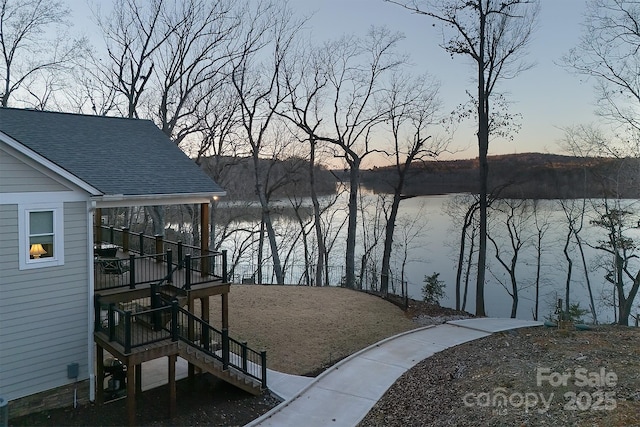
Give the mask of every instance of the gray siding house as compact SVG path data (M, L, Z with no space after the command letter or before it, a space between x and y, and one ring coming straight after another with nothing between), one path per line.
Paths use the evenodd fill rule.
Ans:
M225 192L213 181L150 121L14 109L0 108L0 396L11 404L35 395L52 395L51 390L64 390L63 397L68 405L75 389L80 400L94 400L96 388L94 329L94 227L96 212L108 207L184 204L208 204L214 196L223 196ZM31 411L43 405L44 397L29 401ZM13 415L19 412L16 406Z

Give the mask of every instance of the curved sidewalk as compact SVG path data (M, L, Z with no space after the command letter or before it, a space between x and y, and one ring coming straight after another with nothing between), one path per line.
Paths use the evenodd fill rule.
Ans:
M531 326L541 326L542 322L527 321L515 319L478 318L453 321L440 325L423 327L388 338L364 349L344 359L315 378L308 378L284 374L273 371L268 372L268 383L271 390L286 401L246 426L274 426L278 427L297 426L354 426L361 421L392 384L405 372L424 359L447 348L490 335L495 332Z

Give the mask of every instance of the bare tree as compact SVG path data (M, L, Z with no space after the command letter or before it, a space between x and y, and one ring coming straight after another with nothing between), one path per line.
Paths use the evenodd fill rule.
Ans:
M580 218L582 217L580 207L577 205L575 200L561 200L559 201L567 222L567 229L563 247L563 252L567 265L567 269L565 283L565 305L564 309L566 314L570 313L571 284L573 268L573 260L570 251L571 238L572 238L576 229L582 227Z
M317 247L314 282L316 286L322 286L328 283L328 259L329 245L328 227L323 226L323 213L335 205L339 198L339 193L334 197L321 204L318 192L317 166L321 163L327 153L323 151L322 143L318 139L316 135L321 124L323 115L327 113L323 109L323 101L317 94L324 90L328 83L322 51L318 50L314 45L301 46L300 52L292 56L293 60L286 62L283 77L283 84L289 95L286 109L279 114L297 127L301 133L300 140L308 145L309 179L309 187L313 210L313 226L315 234L315 243Z
M253 162L255 191L262 209L262 219L268 237L277 284L283 284L283 276L276 235L272 221L269 203L261 169L260 158L264 150L269 143L269 138L277 137L277 132L273 132L278 117L276 113L286 96L280 84L280 79L286 55L291 51L302 22L294 21L289 10L272 7L263 14L260 21L255 21L248 34L242 47L243 54L233 59L231 80L240 102L240 113L243 136L247 141ZM267 60L261 61L255 49L255 40L262 40L265 36L269 39L261 53Z
M618 324L628 326L629 318L634 301L640 287L640 267L637 261L638 242L629 235L631 230L640 228L640 219L634 214L632 209L622 206L618 199L612 204L606 199L601 207L604 212L591 223L605 230L607 236L598 242L595 247L607 253L613 257L613 264L606 264L607 272L605 279L615 287L618 307Z
M108 61L104 60L103 65L95 67L101 72L101 80L104 85L112 88L118 95L116 106L121 116L131 118L137 118L145 115L140 110L142 100L153 74L155 64L154 55L167 40L176 29L176 23L166 26L167 21L163 20L166 1L160 0L143 1L139 0L116 0L110 15L103 17L98 9L95 13L98 25L102 32L105 41Z
M355 288L355 255L358 209L358 195L361 165L364 159L380 149L374 145L372 137L378 127L389 115L384 101L387 91L385 78L405 62L394 50L401 36L382 28L372 28L365 38L346 37L323 46L317 65L320 71L314 75L314 85L305 87L305 92L292 98L290 119L316 143L324 143L329 146L334 157L343 160L348 168L349 190L347 238L345 256L345 286ZM313 106L315 115L311 117L303 112L309 111L309 106Z
M7 107L17 91L29 86L28 91L35 99L35 106L41 108L45 106L52 91L56 85L52 80L60 82L60 74L71 69L72 61L84 53L87 41L81 38L75 39L69 37L68 30L71 25L67 18L70 12L63 2L51 0L0 0L0 49L2 53L2 60L0 64L1 81L0 94L0 106ZM53 39L47 35L54 33Z
M584 22L584 29L579 45L568 53L563 59L564 64L573 72L594 78L600 116L632 129L636 132L640 131L640 121L638 117L638 108L640 104L640 82L637 77L640 64L640 53L637 48L640 41L640 9L636 0L590 0Z
M519 286L517 274L518 261L522 250L529 242L531 236L527 231L530 225L529 221L532 214L527 200L522 199L518 200L505 200L498 201L498 204L493 208L505 216L504 223L507 233L508 250L497 243L496 237L488 234L488 238L493 244L495 251L495 256L499 263L509 275L510 289L502 283L512 299L511 318L516 318L519 300Z
M484 298L487 228L488 167L487 156L489 144L492 136L500 136L499 127L510 121L510 115L496 115L491 103L499 96L495 88L500 80L512 78L529 67L520 60L532 33L538 10L538 0L415 0L411 1L387 0L419 14L427 16L443 24L444 31L449 31L449 38L443 42L442 47L452 55L461 55L471 58L476 65L477 81L477 96L472 98L475 104L478 129L477 136L478 140L480 171L480 198L479 202L480 224L477 283L476 288L476 315L485 315Z
M227 0L206 1L202 0L184 0L179 2L168 12L163 13L162 28L173 29L154 55L154 72L157 82L152 89L156 92L153 102L156 112L155 116L163 132L172 138L176 144L180 145L191 135L200 132L200 122L193 118L205 108L215 108L210 98L218 99L219 93L225 96L223 85L228 83L229 65L234 56L244 54L244 47L235 46L241 34L241 16L251 17L249 11L235 10L231 1Z
M456 273L455 298L456 310L465 309L468 289L469 273L471 267L472 255L474 251L476 233L476 229L475 225L477 221L476 214L479 208L479 204L478 199L466 193L461 195L457 195L448 201L445 207L445 211L448 215L460 235L458 250L458 260ZM461 300L463 270L465 266L466 242L470 241L469 256L467 259L464 292L464 298Z
M607 157L616 159L612 164L615 169L607 168L601 171L592 170L591 173L599 184L605 197L604 205L592 200L591 205L596 214L602 218L607 216L607 208L610 203L620 205L622 196L620 187L633 186L639 174L637 157L640 153L634 146L634 139L621 137L624 133L609 136L601 127L592 124L566 127L563 142L564 148L575 156L587 157ZM569 221L569 231L573 236L580 253L589 297L589 307L594 323L598 322L592 286L583 246L584 242L580 235L585 220L586 200L583 199L579 214L573 221L573 226ZM587 170L584 169L584 185L586 190L587 182ZM636 157L635 161L626 157L630 155ZM587 240L586 245L593 247L592 243ZM612 198L612 202L606 202L608 198ZM611 269L611 265L604 268Z
M379 244L383 237L385 217L387 211L388 199L387 195L383 194L379 194L374 197L370 197L362 191L359 191L359 205L361 226L359 229L361 237L362 247L362 253L360 259L360 267L356 285L357 289L366 289L374 291L378 291L378 284L379 276L378 272L379 260Z
M400 272L399 277L391 277L389 283L392 293L397 294L396 284L399 283L402 289L402 296L406 298L408 292L406 285L406 269L408 262L417 260L409 257L409 254L415 252L416 247L416 243L423 235L428 224L424 219L424 206L421 206L417 214L412 216L407 214L398 216L396 230L399 231L399 238L393 245L397 248L394 252L394 257L400 262Z
M388 292L388 283L390 272L390 264L394 233L400 203L406 196L404 192L404 185L414 161L423 161L427 158L436 158L446 147L447 140L434 138L429 127L434 125L437 121L437 111L440 103L436 100L438 86L427 76L422 76L414 80L405 75L398 74L393 77L389 91L388 123L390 123L393 143L393 151L387 154L395 159L395 172L394 181L391 185L393 189L393 199L386 219L385 230L384 247L382 259L380 291L384 293Z
M535 228L535 240L534 244L536 252L536 264L535 287L535 299L533 313L533 318L536 322L539 318L540 293L542 278L541 270L542 266L543 242L545 236L549 230L551 225L549 214L544 212L538 200L534 200L532 204L533 221Z

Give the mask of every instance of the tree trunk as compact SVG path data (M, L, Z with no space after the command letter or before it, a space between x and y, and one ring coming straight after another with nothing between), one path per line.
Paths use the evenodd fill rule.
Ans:
M275 234L270 213L269 201L266 197L261 177L259 171L260 170L258 154L258 150L254 148L252 151L253 153L253 158L255 185L257 195L262 209L262 226L266 229L267 237L269 241L273 265L273 269L276 279L276 283L280 285L284 284L281 263ZM261 227L261 245L263 241L263 230ZM260 270L262 266L260 259Z
M315 152L316 144L314 140L310 138L310 156L309 167L310 187L314 219L314 227L316 235L316 241L318 250L315 274L315 286L323 286L324 260L325 260L326 252L325 239L323 234L320 207L316 190L315 169Z
M345 285L347 288L354 289L356 284L355 277L355 257L356 235L358 204L358 192L360 176L359 171L360 163L360 159L349 159L350 171L350 190L348 206L348 223L346 249L345 270Z
M598 324L597 313L595 307L594 298L592 289L585 256L581 241L576 230L574 230L574 236L580 252L583 267L589 296L590 304L590 309L592 316L594 324Z
M385 237L383 255L382 261L381 280L380 292L385 294L388 293L390 270L390 262L395 224L401 198L402 184L399 184L395 191L390 213L385 225Z
M276 278L276 282L279 286L284 284L282 269L275 233L269 211L268 205L263 205L263 221L266 228L267 236L269 243L271 251L271 255L273 262L273 270ZM265 199L262 196L261 199Z
M541 242L542 238L540 230L538 234L536 266L535 291L535 297L534 320L538 322L539 312L539 297L540 287L541 265L541 252L542 254L541 246Z
M264 218L261 218L259 236L258 246L257 273L257 284L263 284L263 273L262 269L264 248L264 241L265 229Z
M489 94L485 87L485 39L486 17L485 13L480 13L479 32L479 38L478 42L480 46L477 62L478 82L478 132L479 166L480 183L479 198L480 229L479 234L479 246L477 271L476 296L476 316L486 316L484 297L484 292L486 268L487 238L487 213L488 203L487 199L488 189L488 162L487 158L489 142Z
M480 154L479 158L480 166L480 183L479 206L480 223L479 238L479 244L477 272L476 297L476 316L486 316L484 297L484 292L486 268L487 236L487 213L488 203L487 199L488 175L488 163L487 159L488 145L488 133L486 128L483 132L479 132L480 148ZM485 120L486 125L488 126L488 120Z
M634 279L633 284L626 298L624 298L624 287L618 287L619 294L619 324L625 326L629 326L629 318L633 305L633 303L640 288L640 270L636 275Z
M475 227L472 231L470 245L465 274L465 283L463 296L461 309L464 311L466 310L467 299L469 284L470 276L470 272L472 265L473 256L473 252L475 245Z
M518 304L519 300L516 273L517 255L512 258L511 266L511 270L509 271L512 288L512 301L511 318L516 318L517 314Z
M568 314L570 307L570 285L572 273L572 261L570 256L568 252L568 247L571 235L571 229L567 236L563 250L566 259L568 264L566 281L565 286L565 313Z
M461 304L460 298L461 286L461 280L463 267L466 242L466 234L473 218L473 214L476 210L474 202L469 208L465 214L465 216L461 233L460 246L456 276L456 310L460 310ZM465 296L465 303L466 301L466 297L468 281L468 275L467 275L464 292Z

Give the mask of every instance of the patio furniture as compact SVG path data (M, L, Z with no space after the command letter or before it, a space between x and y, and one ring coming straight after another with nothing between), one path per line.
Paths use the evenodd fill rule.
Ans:
M128 260L115 257L101 257L98 259L101 270L107 274L122 274L130 270L130 266Z
M111 258L115 257L118 250L118 246L114 244L106 244L102 243L104 244L99 244L94 246L94 254L99 257L107 257Z

